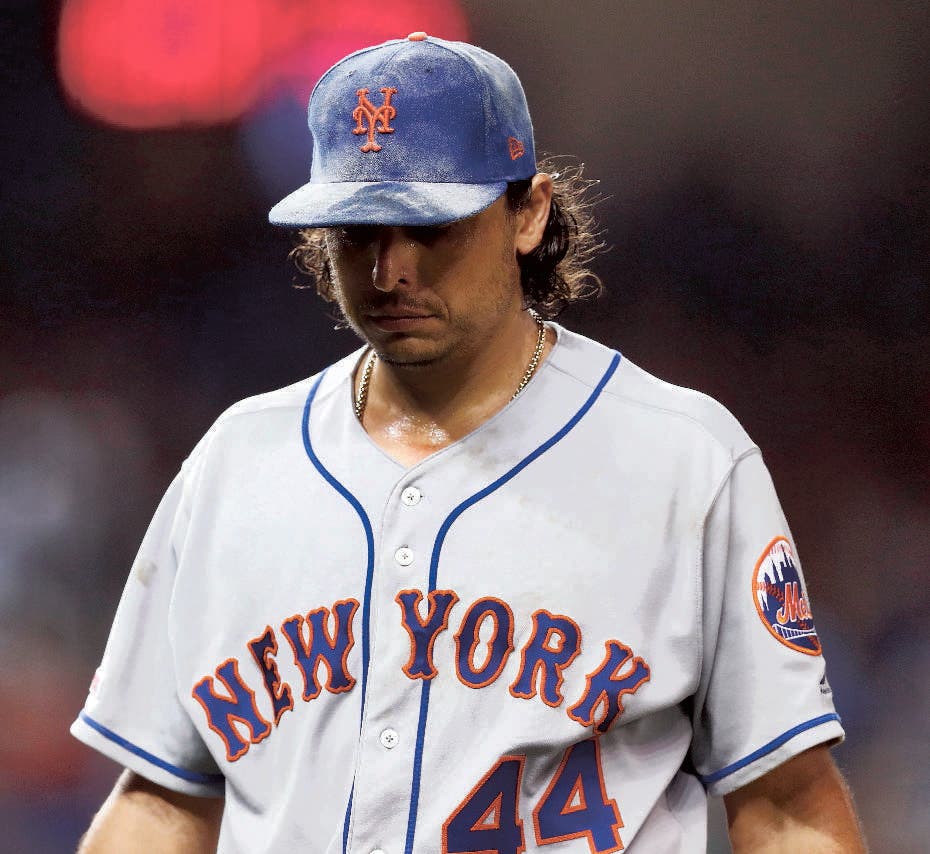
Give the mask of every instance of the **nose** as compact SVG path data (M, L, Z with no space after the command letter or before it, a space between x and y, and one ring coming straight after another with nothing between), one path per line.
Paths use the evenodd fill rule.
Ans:
M390 292L400 285L408 285L414 282L416 267L416 244L405 232L403 228L392 226L380 227L375 247L375 260L372 272L372 282L375 288L384 292Z

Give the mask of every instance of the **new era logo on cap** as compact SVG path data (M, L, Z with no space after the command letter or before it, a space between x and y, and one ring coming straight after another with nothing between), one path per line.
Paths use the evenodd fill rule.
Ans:
M520 81L506 62L476 46L417 34L353 53L330 68L313 90L307 113L313 140L311 180L275 206L268 217L272 223L293 226L321 226L357 224L432 225L468 217L488 206L504 192L508 183L533 177L536 170L532 124Z

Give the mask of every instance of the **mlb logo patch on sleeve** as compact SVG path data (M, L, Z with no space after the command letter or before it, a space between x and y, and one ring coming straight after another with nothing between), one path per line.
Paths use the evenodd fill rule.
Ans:
M791 544L784 536L778 536L770 542L756 563L753 575L753 596L758 614L768 631L782 644L796 651L815 656L821 654L821 645L815 629L806 591L794 558Z

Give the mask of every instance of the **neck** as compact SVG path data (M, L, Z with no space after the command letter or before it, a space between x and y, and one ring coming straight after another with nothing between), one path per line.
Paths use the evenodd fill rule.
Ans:
M534 316L524 310L501 326L494 336L484 339L479 346L458 348L456 352L428 364L414 366L376 361L372 370L362 422L374 441L396 458L406 461L419 459L474 430L508 403L523 380L536 349L539 338L539 328ZM540 361L551 347L551 341L546 340ZM356 390L362 377L360 370L356 379Z

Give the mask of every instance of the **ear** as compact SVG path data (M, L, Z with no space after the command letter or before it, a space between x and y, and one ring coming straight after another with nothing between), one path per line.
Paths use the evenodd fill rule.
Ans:
M553 189L553 182L549 173L537 173L533 178L528 199L516 215L515 247L518 254L525 255L533 251L541 241L550 211Z

